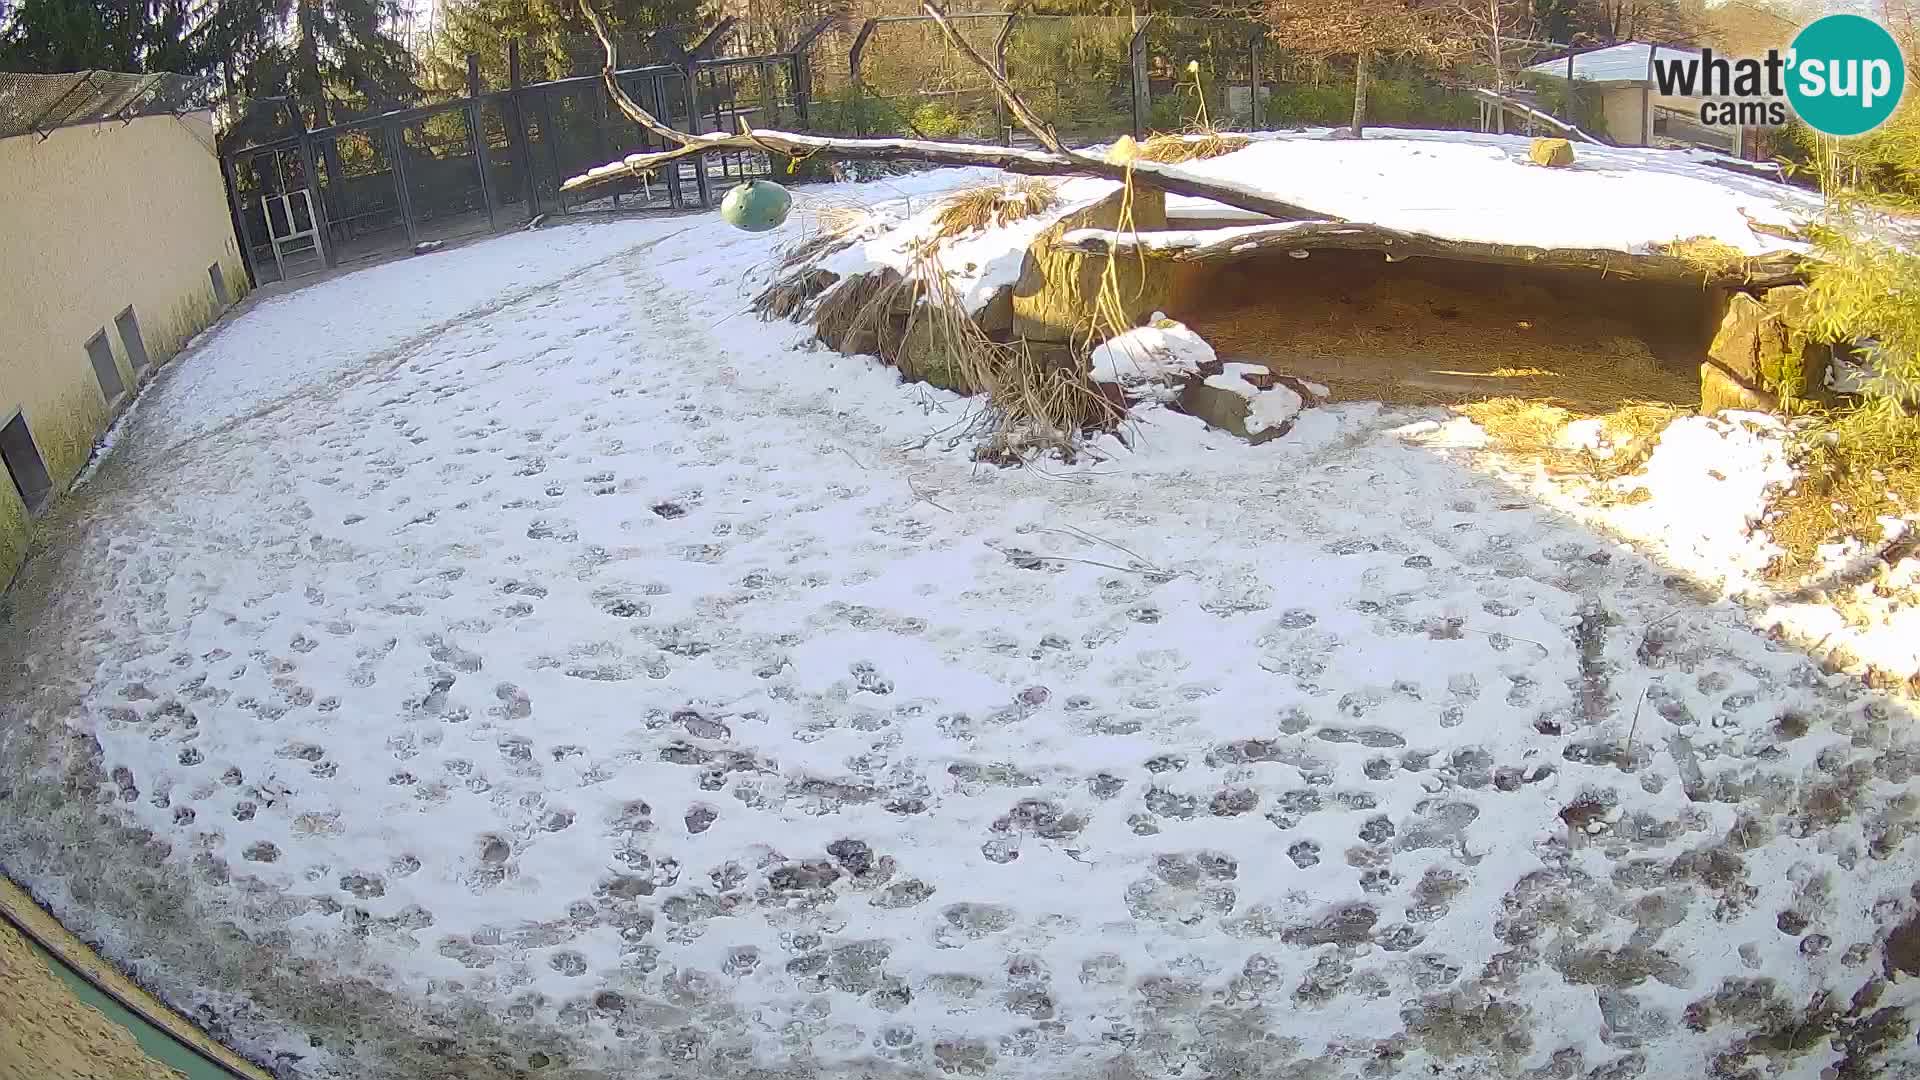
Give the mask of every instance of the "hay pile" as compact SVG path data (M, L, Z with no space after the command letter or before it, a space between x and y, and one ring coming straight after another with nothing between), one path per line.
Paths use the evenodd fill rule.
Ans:
M1193 134L1155 134L1137 146L1135 154L1136 159L1165 164L1176 164L1213 159L1235 152L1251 144L1251 139L1235 134L1207 131Z

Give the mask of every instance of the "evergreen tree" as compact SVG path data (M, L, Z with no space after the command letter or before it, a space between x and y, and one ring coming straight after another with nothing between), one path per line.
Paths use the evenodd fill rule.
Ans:
M397 0L282 0L278 23L288 31L257 58L246 79L257 96L290 92L314 126L325 126L357 115L410 105L417 97L413 58L391 31L403 13Z
M137 53L129 47L126 8L94 3L89 0L23 0L0 32L0 69L44 73L97 69L127 71L139 70Z
M135 73L174 72L189 75L219 74L229 96L294 96L313 125L320 126L356 113L411 103L416 95L412 57L391 31L401 12L395 0L21 0L0 32L0 69L48 72L100 69Z
M603 49L578 9L578 0L442 0L441 25L428 53L427 65L433 85L451 89L465 84L467 54L475 55L488 85L503 85L508 73L508 42L520 41L524 79L530 82L596 72L604 60ZM596 0L596 5L620 51L622 67L665 60L648 46L655 33L674 32L680 43L691 45L705 28L706 0Z

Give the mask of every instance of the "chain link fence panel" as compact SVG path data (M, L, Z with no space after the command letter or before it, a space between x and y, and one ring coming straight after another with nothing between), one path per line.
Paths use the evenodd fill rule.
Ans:
M211 78L190 77L171 73L133 74L99 71L58 74L0 73L0 139L113 120L126 121L148 115L176 115L213 107L217 83Z

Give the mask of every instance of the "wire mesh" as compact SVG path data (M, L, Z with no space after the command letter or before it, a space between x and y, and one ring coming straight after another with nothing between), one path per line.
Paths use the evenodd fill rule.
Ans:
M0 138L112 120L128 120L147 115L174 115L213 107L216 85L213 80L169 73L133 74L99 71L58 74L0 73Z
M1006 45L1005 68L1008 79L1025 100L1069 142L1102 141L1133 131L1133 104L1130 44L1134 31L1132 20L1122 17L1021 17L1014 22Z
M850 75L846 84L816 93L812 106L814 127L824 132L865 136L903 136L939 140L1004 142L1008 134L998 100L987 78L947 41L937 24L925 18L899 18L874 21L858 57L849 56ZM950 25L981 56L995 57L997 38L1006 25L1005 15L993 14L982 17L954 17Z

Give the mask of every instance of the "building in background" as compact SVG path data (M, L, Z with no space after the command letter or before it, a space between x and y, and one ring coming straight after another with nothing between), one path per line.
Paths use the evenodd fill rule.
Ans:
M1632 41L1531 65L1524 71L1533 82L1570 82L1584 92L1597 94L1603 134L1621 146L1696 147L1749 158L1759 144L1755 128L1738 126L1710 126L1700 123L1700 106L1718 97L1661 95L1654 73L1654 61L1697 59L1700 51Z
M0 74L0 465L0 587L11 581L30 545L34 520L50 508L88 462L96 441L133 399L141 383L248 288L214 142L212 114L195 88L176 76L85 72L61 75Z

